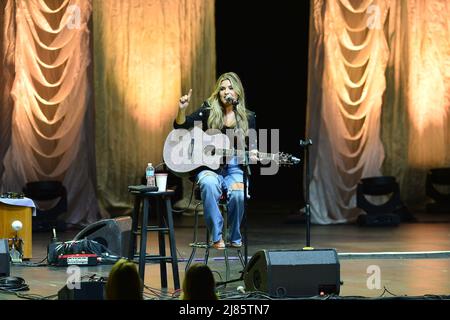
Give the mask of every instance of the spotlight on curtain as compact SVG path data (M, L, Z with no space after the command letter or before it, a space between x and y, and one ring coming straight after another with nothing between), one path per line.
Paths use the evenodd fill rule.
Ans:
M359 216L357 221L360 226L396 226L402 221L414 221L414 219L401 200L399 186L395 178L391 176L380 176L378 177L370 177L361 179L357 187L357 207L362 209L365 212Z
M450 213L450 168L435 168L429 170L427 174L426 181L426 194L433 202L428 203L426 207L428 212L433 213Z
M39 181L35 182L28 182L23 190L25 196L33 200L37 206L36 215L32 217L32 226L33 232L47 231L50 232L54 228L58 231L65 231L66 227L64 221L60 219L61 214L67 213L67 191L60 181ZM41 207L40 201L49 202L47 201L57 202L51 204L49 209L45 210Z
M139 183L149 161L155 165L162 163L162 149L166 136L170 131L177 112L179 96L193 88L193 94L189 112L199 107L203 99L209 95L215 82L215 45L214 0L147 0L117 1L93 0L94 62L96 119L96 160L98 176L98 194L103 207L110 212L119 214L131 208L131 201L125 186Z

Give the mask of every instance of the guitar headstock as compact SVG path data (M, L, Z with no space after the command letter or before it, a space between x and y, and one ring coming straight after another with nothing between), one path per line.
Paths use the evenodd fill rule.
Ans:
M297 158L290 154L282 152L276 153L274 161L276 161L277 162L279 166L290 166L299 164L302 161L298 158Z

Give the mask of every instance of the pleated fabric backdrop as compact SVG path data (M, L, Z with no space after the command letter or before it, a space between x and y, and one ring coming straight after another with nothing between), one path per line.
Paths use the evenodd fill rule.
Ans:
M0 26L1 30L0 35L0 56L2 63L2 67L0 71L0 180L3 175L4 169L3 159L10 145L11 139L11 133L13 102L11 95L11 91L14 78L14 60L15 42L10 40L14 38L15 32L14 1L0 1ZM4 188L0 185L1 191Z
M215 81L215 45L214 0L179 1L175 0L160 1L152 0L119 1L63 0L8 0L1 2L1 56L4 66L1 71L0 163L1 191L20 191L26 182L37 180L61 180L68 190L69 211L66 221L71 224L87 224L109 215L105 210L99 210L97 199L101 200L101 208L131 208L127 185L138 183L148 162L161 163L163 143L177 111L179 96L193 87L194 92L190 111L199 106L202 100L210 94Z
M356 207L356 187L361 178L382 175L394 175L400 183L403 199L408 203L425 201L425 186L424 179L427 168L450 165L449 112L449 85L450 65L448 12L450 1L444 0L415 1L363 0L359 1L339 0L313 0L311 6L310 45L307 134L312 137L315 144L311 151L312 179L310 183L312 222L320 224L353 222L360 212Z
M84 0L47 1L39 0L8 0L6 6L3 44L4 48L3 53L6 58L7 85L4 90L10 90L9 95L3 94L7 116L11 111L11 119L2 118L2 122L10 121L9 132L2 132L1 140L7 142L7 148L3 155L4 169L0 187L5 191L21 191L27 181L58 180L63 182L68 192L68 214L65 221L70 224L88 223L97 220L99 212L95 193L95 164L88 159L93 159L93 131L89 132L87 123L94 121L89 112L92 91L87 70L90 63L89 36L88 24L91 14L91 2ZM14 68L14 80L10 89L11 68Z

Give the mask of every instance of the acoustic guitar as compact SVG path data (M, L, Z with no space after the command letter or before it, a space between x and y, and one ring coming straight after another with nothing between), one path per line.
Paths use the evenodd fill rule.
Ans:
M244 150L236 149L230 147L230 140L227 135L220 133L211 134L210 132L205 132L197 126L190 130L182 129L175 129L170 132L166 139L164 146L163 155L165 164L170 170L179 175L187 174L201 167L206 167L212 170L217 170L224 161L224 157L231 156L236 156L242 161L249 160L249 152ZM257 155L260 162L273 161L280 166L285 166L300 164L300 159L286 153L268 153L258 152Z

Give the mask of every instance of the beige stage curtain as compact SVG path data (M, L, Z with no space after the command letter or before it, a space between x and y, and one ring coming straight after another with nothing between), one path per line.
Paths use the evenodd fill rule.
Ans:
M386 151L386 160L383 167L384 173L397 177L404 201L408 204L421 207L425 201L425 174L430 167L450 167L450 21L450 0L414 0L391 2L389 25L389 45L391 52L387 73L387 87L382 120L382 136Z
M70 224L86 224L97 220L98 209L94 185L95 177L92 173L93 157L89 152L92 141L89 130L89 100L91 93L87 69L90 63L89 32L87 24L91 15L91 2L87 0L18 0L9 2L9 9L15 11L15 37L5 41L7 46L12 46L11 42L15 43L15 77L11 93L14 103L12 118L12 139L3 161L5 169L2 179L2 190L20 191L27 181L61 180L67 189L69 210L65 221Z
M14 2L11 0L0 2L0 56L2 65L0 75L0 182L4 171L3 160L11 141L11 124L13 105L13 101L10 94L12 88L14 77L15 25ZM0 184L0 191L5 192L2 186Z
M311 176L310 189L312 222L319 224L342 223L355 220L360 211L356 207L356 187L359 180L364 177L380 175L384 154L383 146L380 139L380 122L382 99L385 88L385 71L389 53L385 34L383 29L387 18L389 1L385 0L365 0L361 1L339 0L313 0L311 7L308 116L307 125L307 135L312 138L314 144L311 150Z
M312 4L311 17L309 97L308 106L308 133L316 143L311 156L313 171L311 185L312 221L321 224L353 221L360 212L356 209L355 188L360 178L382 174L395 176L399 182L403 201L408 205L423 205L425 201L425 175L428 168L450 166L450 31L449 23L450 0L352 0L313 0Z
M96 125L96 150L99 198L105 208L130 208L130 199L127 189L128 185L140 183L140 179L144 174L147 163L152 162L155 166L162 162L162 149L166 136L170 132L177 110L179 97L193 88L193 97L189 112L198 108L203 100L209 96L215 81L215 45L214 0L135 0L131 1L93 0Z

